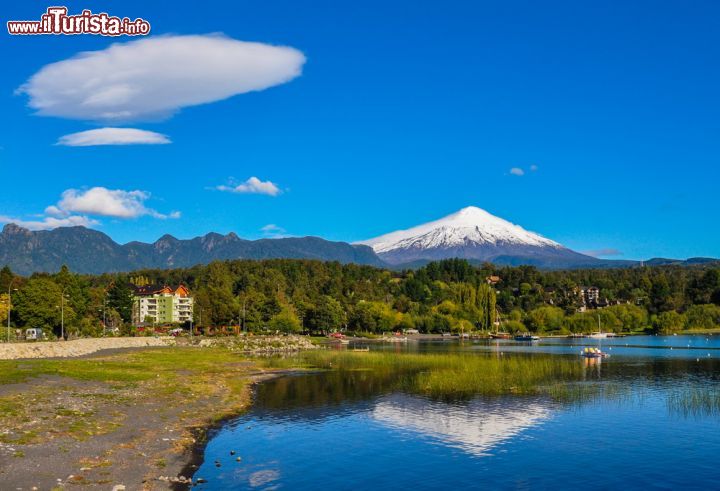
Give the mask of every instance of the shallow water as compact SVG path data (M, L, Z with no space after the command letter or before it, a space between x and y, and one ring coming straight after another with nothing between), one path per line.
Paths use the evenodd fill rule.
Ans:
M371 345L371 349L419 351L495 351L500 356L520 356L524 353L548 353L576 358L584 367L584 386L600 389L596 396L555 399L548 396L476 398L468 401L439 401L396 391L397 384L368 372L334 372L284 377L259 385L252 410L218 430L206 448L205 461L194 476L209 480L201 489L324 489L567 488L695 489L719 488L717 458L720 453L720 416L717 405L702 398L688 399L687 394L720 392L720 337L692 336L655 337L649 336L603 340L569 339L545 340L539 343L447 341L390 345ZM613 355L599 363L579 358L580 347L599 345Z

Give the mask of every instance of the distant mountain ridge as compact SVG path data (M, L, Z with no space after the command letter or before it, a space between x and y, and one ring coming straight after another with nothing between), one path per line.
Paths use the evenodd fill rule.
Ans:
M371 265L381 267L385 265L369 247L329 241L316 237L309 237L245 240L232 233L225 235L213 233L183 241L167 234L153 243L133 242L121 245L102 232L79 226L58 228L45 231L31 231L13 224L6 224L0 234L0 265L7 265L18 274L26 275L36 272L56 272L64 263L74 272L93 274L129 271L145 268L158 268L162 269L188 267L217 260L234 259L260 259L283 258L312 259Z

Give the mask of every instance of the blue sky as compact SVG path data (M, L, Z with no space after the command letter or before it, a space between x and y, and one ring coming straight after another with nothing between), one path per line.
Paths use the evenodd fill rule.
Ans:
M95 2L65 2L72 14L84 9L150 21L152 38L223 33L227 38L291 47L305 59L300 76L267 88L199 105L186 104L174 113L108 123L87 117L35 115L29 95L15 92L46 65L71 58L79 52L105 50L112 44L138 41L130 37L1 35L0 54L5 64L0 82L0 217L42 222L56 206L55 218L81 215L119 242L155 240L166 232L185 239L212 231L254 238L266 236L269 223L291 235L315 235L335 240L358 241L441 217L471 204L581 251L604 251L617 258L720 256L719 201L720 9L718 2L532 2L328 1L186 2ZM105 127L128 127L167 135L170 144L75 146L55 145L62 136ZM112 196L142 207L131 215L75 213L88 190L97 187L122 194ZM50 4L29 1L3 6L4 20L37 20ZM217 186L233 187L253 177L277 187L275 195L220 191ZM42 88L57 96L78 83L51 76ZM171 97L180 87L170 84L150 101Z

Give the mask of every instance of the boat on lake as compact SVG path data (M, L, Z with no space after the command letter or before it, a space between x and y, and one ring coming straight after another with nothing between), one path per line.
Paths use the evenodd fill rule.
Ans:
M599 331L601 332L595 332L591 333L588 337L594 339L605 339L608 337L608 333L606 333Z
M507 332L502 331L498 330L502 327L502 320L500 316L499 312L496 307L496 319L494 323L497 330L493 334L492 331L489 335L491 339L511 339L511 334Z
M605 358L610 355L604 352L603 352L598 348L591 348L585 347L581 352L581 356L588 358Z
M608 333L603 332L602 330L599 312L597 316L598 323L598 327L599 331L595 332L593 332L587 337L594 339L605 339L608 337Z
M537 341L540 339L538 335L532 335L528 333L524 333L526 334L520 334L515 336L514 339L517 341L522 341L526 342Z

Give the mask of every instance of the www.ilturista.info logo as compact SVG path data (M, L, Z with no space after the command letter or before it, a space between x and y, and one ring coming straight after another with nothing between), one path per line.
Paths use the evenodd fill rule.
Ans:
M127 35L131 36L146 35L150 32L150 23L142 18L133 19L110 16L106 13L95 14L88 10L83 10L81 14L75 15L68 15L67 7L59 6L48 8L39 21L7 21L9 35L36 35L47 34L64 35L90 34L108 36L118 36Z

